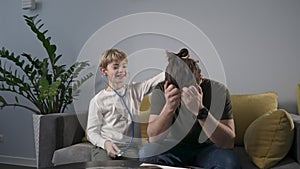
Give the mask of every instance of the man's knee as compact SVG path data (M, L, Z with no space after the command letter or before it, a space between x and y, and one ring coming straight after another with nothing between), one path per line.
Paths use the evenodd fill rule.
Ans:
M240 169L241 167L240 161L239 159L233 150L219 150L219 151L215 153L218 154L216 160L218 160L218 162L215 162L220 166L222 166L222 168L231 169Z
M144 162L151 163L155 163L156 161L156 157L154 156L156 147L157 147L157 145L152 143L147 143L149 144L145 144L139 151L139 161Z
M206 148L206 151L203 151L198 154L196 158L197 159L195 164L196 166L200 166L206 168L226 169L239 169L241 168L240 161L236 154L235 153L232 149L222 149L217 147L213 145L210 145L212 146Z
M162 147L163 146L157 143L147 143L149 144L145 144L139 151L139 158L145 158L157 155L159 154L159 151Z

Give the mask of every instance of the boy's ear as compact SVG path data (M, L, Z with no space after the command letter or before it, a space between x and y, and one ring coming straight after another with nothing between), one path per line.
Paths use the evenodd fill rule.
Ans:
M107 76L106 70L107 71L105 68L101 67L100 68L101 73L105 76Z

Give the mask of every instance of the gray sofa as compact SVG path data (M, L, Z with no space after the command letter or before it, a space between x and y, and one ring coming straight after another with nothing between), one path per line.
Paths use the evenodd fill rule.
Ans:
M40 168L49 167L55 165L65 164L69 163L91 161L91 150L93 146L88 142L81 141L85 134L81 124L78 119L76 114L64 113L59 114L52 114L41 117L40 123L41 131L39 137L39 149L37 161L37 167ZM293 169L300 168L300 115L292 115L295 126L295 131L294 142L290 151L288 155L281 161L277 165L272 168L277 169ZM244 148L240 146L241 147L235 147L235 150L238 154L241 160L242 165L244 169L258 169L251 161Z

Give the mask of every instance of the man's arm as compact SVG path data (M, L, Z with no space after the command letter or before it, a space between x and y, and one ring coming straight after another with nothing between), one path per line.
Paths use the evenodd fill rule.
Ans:
M205 119L198 119L199 124L201 125L202 129L211 141L217 145L218 147L225 148L233 148L234 144L235 134L234 122L233 119L227 119L218 121L209 111L207 118ZM199 88L197 88L194 86L189 86L191 87L187 87L183 88L182 97L183 102L190 111L197 116L200 109L204 108L203 101L203 94L202 90L200 86L196 86Z
M223 120L218 121L209 113L208 117L206 119L202 120L198 120L198 121L202 127L202 130L205 132L209 139L219 147L224 148L233 148L234 146L235 134L234 123L233 119Z
M149 122L147 130L147 133L149 137L149 142L154 142L162 139L167 133L166 131L169 129L172 123L175 112L180 103L180 91L173 85L168 85L168 82L165 82L164 87L164 96L166 100L165 104L161 111L158 115L151 114L149 118ZM155 92L154 95L151 97L155 97ZM154 106L156 105L151 105Z

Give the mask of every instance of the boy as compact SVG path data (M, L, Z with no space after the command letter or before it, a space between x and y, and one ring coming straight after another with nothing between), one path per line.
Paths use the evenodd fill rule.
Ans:
M87 127L87 139L95 146L92 152L92 160L104 161L117 158L121 156L130 158L131 159L138 159L138 149L140 141L139 137L135 136L139 134L138 126L133 124L139 121L139 108L142 100L145 95L149 94L152 90L159 82L163 81L165 77L164 72L146 81L137 83L125 84L125 81L128 75L128 70L127 65L128 61L125 53L116 49L109 49L103 53L100 59L100 71L108 80L108 87L102 90L91 99L89 109ZM137 126L137 132L133 132ZM137 139L133 139L134 135Z

